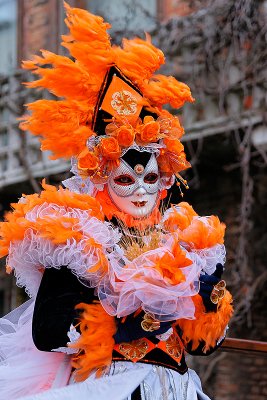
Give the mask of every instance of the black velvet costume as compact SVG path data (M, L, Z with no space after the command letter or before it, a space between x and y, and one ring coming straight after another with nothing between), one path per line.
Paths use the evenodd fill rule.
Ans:
M98 298L94 294L94 289L89 288L79 281L77 277L65 266L59 269L51 268L45 270L37 296L34 311L32 329L33 339L37 348L42 351L50 351L59 347L65 347L69 341L67 334L70 328L71 324L77 325L77 330L79 330L78 324L79 320L79 311L75 310L75 306L80 303L90 303ZM184 354L179 365L167 354L159 349L156 348L150 352L146 356L141 362L148 362L152 364L164 366L183 374L187 371ZM212 348L204 354L203 351L204 343L200 343L197 349L192 352L190 343L185 350L190 354L195 355L210 355L218 346ZM113 361L128 361L122 355L114 351L113 356ZM155 332L149 338L154 344L160 341L153 336L161 332ZM124 325L118 325L119 328L124 329Z

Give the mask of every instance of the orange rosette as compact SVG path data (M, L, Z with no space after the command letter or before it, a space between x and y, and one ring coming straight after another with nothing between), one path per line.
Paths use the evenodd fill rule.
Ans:
M186 257L186 251L182 250L178 242L176 240L171 253L167 252L161 257L156 262L154 268L160 272L163 277L165 281L173 285L176 285L185 281L185 277L181 269L182 268L191 265L192 261Z
M113 137L105 137L103 138L102 138L98 146L99 153L106 159L109 160L113 161L119 159L119 158L121 154L120 147L117 139Z
M134 143L135 135L134 129L129 125L130 126L123 125L116 130L116 137L118 142L121 147L129 147Z
M140 125L138 134L138 138L142 143L146 143L157 142L157 141L160 137L160 123L154 120L154 118L150 116L146 116L143 121L143 125Z
M78 159L78 168L80 172L81 176L85 176L94 174L99 167L99 160L97 156L91 151L90 151L86 148L79 154Z
M184 155L184 147L181 142L177 139L170 138L166 137L164 140L164 144L166 145L167 151L171 152L172 153L176 153L174 154L180 155L182 152Z

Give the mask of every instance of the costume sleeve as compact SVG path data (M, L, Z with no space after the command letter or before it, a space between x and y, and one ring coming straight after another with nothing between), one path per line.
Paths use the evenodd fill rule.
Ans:
M94 290L83 285L71 271L66 266L59 269L51 268L45 270L36 299L34 312L32 329L33 341L38 349L44 351L50 351L53 349L64 346L69 340L67 333L69 331L71 324L75 325L76 319L80 316L74 307L81 302L90 303L94 300Z
M206 312L201 296L197 295L193 297L193 299L195 306L195 319L191 320L187 319L180 319L176 324L176 328L188 353L198 355L207 355L212 353L222 342L225 335L228 323L233 313L232 300L232 295L226 290L226 294L219 304L216 312Z

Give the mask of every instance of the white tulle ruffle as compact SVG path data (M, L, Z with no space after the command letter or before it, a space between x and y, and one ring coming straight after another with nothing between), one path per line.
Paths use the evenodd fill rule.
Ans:
M68 382L71 370L70 359L67 355L60 353L54 353L39 351L35 346L32 339L32 319L35 300L31 299L4 317L0 319L0 377L1 399L6 399L14 400L32 394L39 393L52 388L61 387L65 386Z
M30 297L35 296L38 290L44 268L60 268L64 265L68 268L89 287L96 287L101 302L106 311L111 315L122 317L132 313L141 307L146 311L152 313L161 320L175 320L181 318L194 318L194 306L191 298L199 291L199 273L204 272L210 274L214 273L217 263L225 264L225 249L223 245L218 244L212 247L199 250L186 243L183 249L187 258L192 261L191 265L181 268L185 280L178 283L171 282L163 276L155 266L155 261L166 253L172 254L172 249L179 236L177 232L161 235L160 244L156 249L145 252L131 261L126 258L124 251L119 245L121 234L111 223L101 221L90 215L90 211L61 206L54 204L44 203L35 207L24 217L29 221L41 221L47 218L56 220L64 216L76 221L72 226L73 233L81 233L82 240L75 239L75 235L62 244L55 244L51 241L41 236L40 232L29 228L26 232L23 240L11 243L7 264L14 269L18 286L25 287ZM108 262L108 266L103 264L103 255Z
M202 270L209 275L214 273L216 268L216 265L219 263L223 265L225 264L226 258L226 250L224 245L220 244L216 244L216 245L210 248L199 249L195 249L191 251L193 252L199 256L202 260L203 261L203 265Z
M181 318L194 319L195 308L191 297L199 292L199 275L203 266L203 261L196 253L190 253L183 249L186 253L186 257L192 261L191 265L181 268L185 280L179 283L174 284L164 277L155 267L155 262L167 252L171 253L173 241L171 236L162 247L144 253L130 262L122 257L116 256L115 252L109 256L110 264L109 274L103 277L98 287L98 295L102 305L108 314L123 317L132 313L141 307L145 311L154 314L156 318L162 321L176 320Z
M103 250L108 250L112 255L112 250L114 246L120 239L120 234L110 223L101 221L94 217L91 217L88 211L68 208L54 204L45 203L35 207L25 215L29 221L36 221L37 218L42 219L48 216L55 219L62 216L77 219L78 223L72 227L73 231L80 231L83 235L83 240L77 241L73 238L68 240L63 244L53 244L50 240L40 237L39 233L29 229L26 232L23 240L18 242L11 243L7 263L14 271L17 281L18 286L24 287L30 297L36 295L40 282L44 268L59 268L66 265L75 275L87 281L88 286L95 287L98 283L103 274L103 270L100 266L96 271L92 271L93 267L100 262L101 255L95 245L88 245L88 240L91 239L102 246Z

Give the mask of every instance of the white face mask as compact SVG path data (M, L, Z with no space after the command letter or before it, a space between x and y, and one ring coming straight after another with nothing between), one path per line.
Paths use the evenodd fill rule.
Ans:
M153 210L156 204L159 193L160 182L158 165L154 154L152 154L145 168L140 164L137 163L133 169L129 166L125 160L121 159L120 165L114 170L110 176L107 184L110 197L118 209L136 218L142 218L148 216Z

